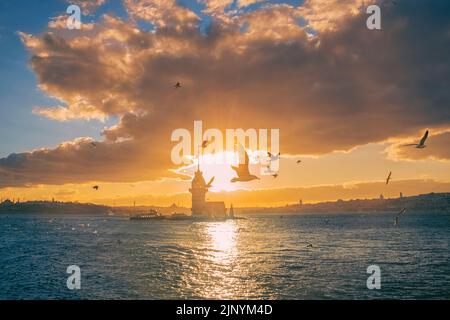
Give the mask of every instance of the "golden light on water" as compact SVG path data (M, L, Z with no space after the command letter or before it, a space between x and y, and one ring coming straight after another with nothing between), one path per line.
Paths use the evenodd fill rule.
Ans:
M185 281L196 288L197 296L202 298L225 299L229 299L236 296L242 296L245 291L244 284L238 281L239 270L235 270L239 264L239 256L238 241L239 229L236 221L230 221L202 223L198 225L201 254L196 255L194 273L185 275Z
M226 221L228 222L223 222L208 224L206 228L206 232L210 245L211 251L213 254L212 258L215 263L220 264L225 264L232 263L238 254L237 249L237 227L234 221Z

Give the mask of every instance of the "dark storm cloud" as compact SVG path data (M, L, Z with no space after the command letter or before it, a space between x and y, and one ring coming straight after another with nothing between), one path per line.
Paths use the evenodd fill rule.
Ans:
M335 150L347 150L360 145L413 134L425 128L450 126L450 21L447 16L450 6L449 2L397 1L399 5L382 7L382 30L371 31L366 28L366 13L339 11L338 17L317 11L325 1L308 1L309 11L287 5L273 5L232 17L222 16L214 20L207 37L197 31L197 17L187 8L170 10L162 4L143 12L136 11L143 1L127 1L128 13L159 25L155 32L144 32L131 22L125 22L109 16L79 37L68 36L66 31L55 31L38 36L23 35L24 42L32 53L31 65L37 76L42 89L64 101L66 105L57 109L38 107L36 113L58 120L102 118L109 115L118 115L123 118L117 126L106 130L105 154L96 158L110 173L86 165L90 155L76 148L38 151L1 160L0 171L11 176L3 184L77 182L95 179L113 181L156 178L167 175L170 167L170 132L178 127L191 128L194 120L203 120L205 127L228 128L280 128L282 153L324 154ZM317 30L317 37L312 36L297 23L302 14ZM154 163L156 168L141 176L144 165L133 165L136 158ZM173 84L180 80L184 87L174 91ZM333 28L326 28L323 21L329 21ZM167 5L173 9L177 5L169 1ZM244 23L248 25L244 33L241 28ZM16 180L11 175L24 177ZM76 169L84 166L83 172Z

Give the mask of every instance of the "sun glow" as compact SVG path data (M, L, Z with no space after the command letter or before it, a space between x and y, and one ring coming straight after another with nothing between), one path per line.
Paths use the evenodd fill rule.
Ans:
M239 154L236 152L219 152L212 154L203 154L200 160L200 170L204 173L206 181L215 176L214 182L210 191L215 192L240 190L241 186L239 184L230 182L232 178L236 177L236 173L230 166L237 166L239 162ZM258 173L261 167L259 160L261 156L261 151L256 151L252 152L248 151L250 160L251 170ZM192 164L182 167L177 170L177 173L193 177L198 165L197 159L192 159Z

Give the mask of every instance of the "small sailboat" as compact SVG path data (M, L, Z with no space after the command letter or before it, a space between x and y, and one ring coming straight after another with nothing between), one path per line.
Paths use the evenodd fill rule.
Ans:
M231 204L228 217L227 217L228 219L237 220L245 220L247 219L243 217L239 217L235 216L234 211L233 205Z

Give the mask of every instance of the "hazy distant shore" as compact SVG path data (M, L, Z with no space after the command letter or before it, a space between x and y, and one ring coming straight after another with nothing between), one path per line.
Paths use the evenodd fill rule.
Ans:
M405 208L409 211L436 212L450 212L450 193L431 193L427 194L407 197L385 199L381 198L375 199L366 199L344 200L333 201L310 204L301 203L275 207L235 207L235 213L240 214L297 214L320 213L359 213L382 212L394 212ZM6 200L0 204L0 214L9 213L44 213L67 214L114 214L127 216L140 213L145 213L152 209L164 214L182 213L186 214L190 214L190 208L173 205L169 207L153 206L129 206L111 207L86 203L66 202L44 201L33 201L16 203Z
M18 202L14 203L10 200L6 200L0 204L0 214L13 213L33 213L38 214L43 213L50 214L48 213L61 214L107 214L111 212L111 208L107 206L98 205L85 203L67 202L43 201L38 201Z
M366 199L342 200L309 204L296 204L279 207L263 208L243 208L239 210L242 214L247 214L264 213L268 214L273 213L296 214L309 213L360 213L383 212L393 212L398 211L404 208L412 212L450 212L450 193L430 193L428 194L406 197L392 198L386 199L382 198L374 199Z

